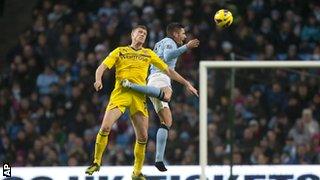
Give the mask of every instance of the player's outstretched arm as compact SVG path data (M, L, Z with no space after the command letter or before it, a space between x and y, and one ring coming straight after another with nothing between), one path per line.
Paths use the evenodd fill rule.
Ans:
M180 83L185 86L188 92L197 96L198 96L198 93L196 89L192 86L190 82L185 79L178 73L174 70L170 68L169 68L163 72L165 73L172 79Z
M187 51L188 47L187 49L187 45L184 45L176 49L170 49L170 46L169 46L164 49L164 59L172 59L177 58L182 54Z
M107 68L102 62L96 70L95 74L95 78L94 87L96 91L98 91L102 89L103 87L102 81L102 77L104 72Z
M176 49L171 49L172 47L172 45L168 44L169 45L165 45L164 54L164 59L171 59L178 58L181 54L185 52L189 49L192 49L198 47L200 42L198 39L193 39L191 40L186 44Z

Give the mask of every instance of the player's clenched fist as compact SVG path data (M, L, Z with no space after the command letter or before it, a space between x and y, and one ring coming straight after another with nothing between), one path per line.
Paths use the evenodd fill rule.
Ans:
M190 49L198 47L200 42L198 39L192 39L194 40L190 40L186 45L188 49Z
M97 91L101 90L103 86L101 81L98 81L94 82L94 87L96 91Z

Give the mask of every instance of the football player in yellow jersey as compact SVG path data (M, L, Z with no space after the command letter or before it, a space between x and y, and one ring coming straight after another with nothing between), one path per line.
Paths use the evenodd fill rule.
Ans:
M134 169L132 175L132 179L138 180L142 180L146 179L141 170L144 162L145 150L148 136L147 132L148 128L148 114L146 104L146 96L142 94L121 86L121 81L125 79L140 85L145 85L149 66L152 64L161 70L171 78L186 86L186 89L191 93L197 95L197 90L186 80L175 71L167 66L151 49L142 47L145 41L147 34L147 28L140 25L132 29L131 36L132 44L125 47L119 47L112 51L99 66L96 71L95 78L94 87L97 91L101 90L103 86L102 81L102 75L106 69L111 69L114 65L116 78L115 87L111 94L110 100L105 113L101 127L97 135L95 144L94 159L92 165L87 168L86 173L90 175L97 171L100 169L102 156L108 142L108 136L115 121L124 113L127 107L129 110L132 123L135 131L136 141L134 148Z

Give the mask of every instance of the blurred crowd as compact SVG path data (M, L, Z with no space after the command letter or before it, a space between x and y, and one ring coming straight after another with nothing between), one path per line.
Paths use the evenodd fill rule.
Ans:
M130 29L137 24L147 25L149 32L146 47L153 48L154 44L165 36L165 27L170 22L176 21L185 24L188 38L198 38L201 43L199 48L184 53L178 63L177 71L198 86L198 65L200 60L229 60L231 52L235 53L238 60L320 60L320 3L316 0L303 1L299 0L241 0L237 1L185 0L170 1L166 0L64 0L41 0L32 12L33 24L18 37L19 43L8 52L6 58L0 80L0 162L10 162L14 166L38 166L87 165L91 163L96 134L99 129L109 95L113 87L114 76L112 71L104 75L104 89L98 93L93 90L94 73L97 66L115 47L130 44ZM316 69L276 69L278 70L260 69L256 70L237 70L234 98L230 99L229 70L210 70L208 83L209 109L208 118L209 164L229 164L232 140L234 144L232 158L234 164L320 164L320 158L320 91L319 86L320 72ZM185 93L182 86L173 84L174 95L171 104L174 122L169 134L165 158L168 165L190 165L199 163L199 134L198 99ZM103 164L108 165L129 165L133 163L133 151L134 133L127 112L118 121L113 127ZM145 164L153 164L155 156L155 137L160 122L149 103L150 120L149 135ZM216 29L212 18L215 11L222 8L228 8L234 15L234 23L229 29ZM233 114L235 118L234 131L229 129L229 119ZM236 111L230 111L230 106L234 107Z

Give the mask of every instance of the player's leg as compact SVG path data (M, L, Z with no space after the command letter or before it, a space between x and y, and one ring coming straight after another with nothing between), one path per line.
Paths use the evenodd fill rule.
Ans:
M172 91L171 87L170 88L169 86L160 88L161 90L161 92L162 90L164 94L164 98L167 99L168 99L168 101L164 101L165 102L169 102L171 99L172 95ZM162 101L163 100L159 99L160 100Z
M168 89L165 89L152 86L140 85L133 83L126 79L124 79L121 84L122 84L123 87L129 88L135 91L145 94L150 97L154 97L159 99L162 101L169 102L171 98L172 93L168 92Z
M141 172L144 161L147 141L148 135L148 117L143 114L143 113L139 111L132 116L132 121L135 132L136 138L136 140L134 148L134 158L135 156L134 163L134 170L132 175L132 179L143 180L145 179Z
M114 108L110 110L107 110L105 113L101 127L96 137L96 140L94 154L94 159L93 164L89 167L87 168L86 173L90 175L96 171L99 171L101 164L101 162L102 156L104 152L108 142L108 136L111 130L111 128L115 121L122 115L122 111L118 108Z
M170 110L168 106L162 106L160 110L157 112L160 120L161 124L157 132L156 139L156 152L155 165L159 171L165 171L167 170L164 164L164 156L166 147L166 143L168 138L168 131L172 124L172 115Z

